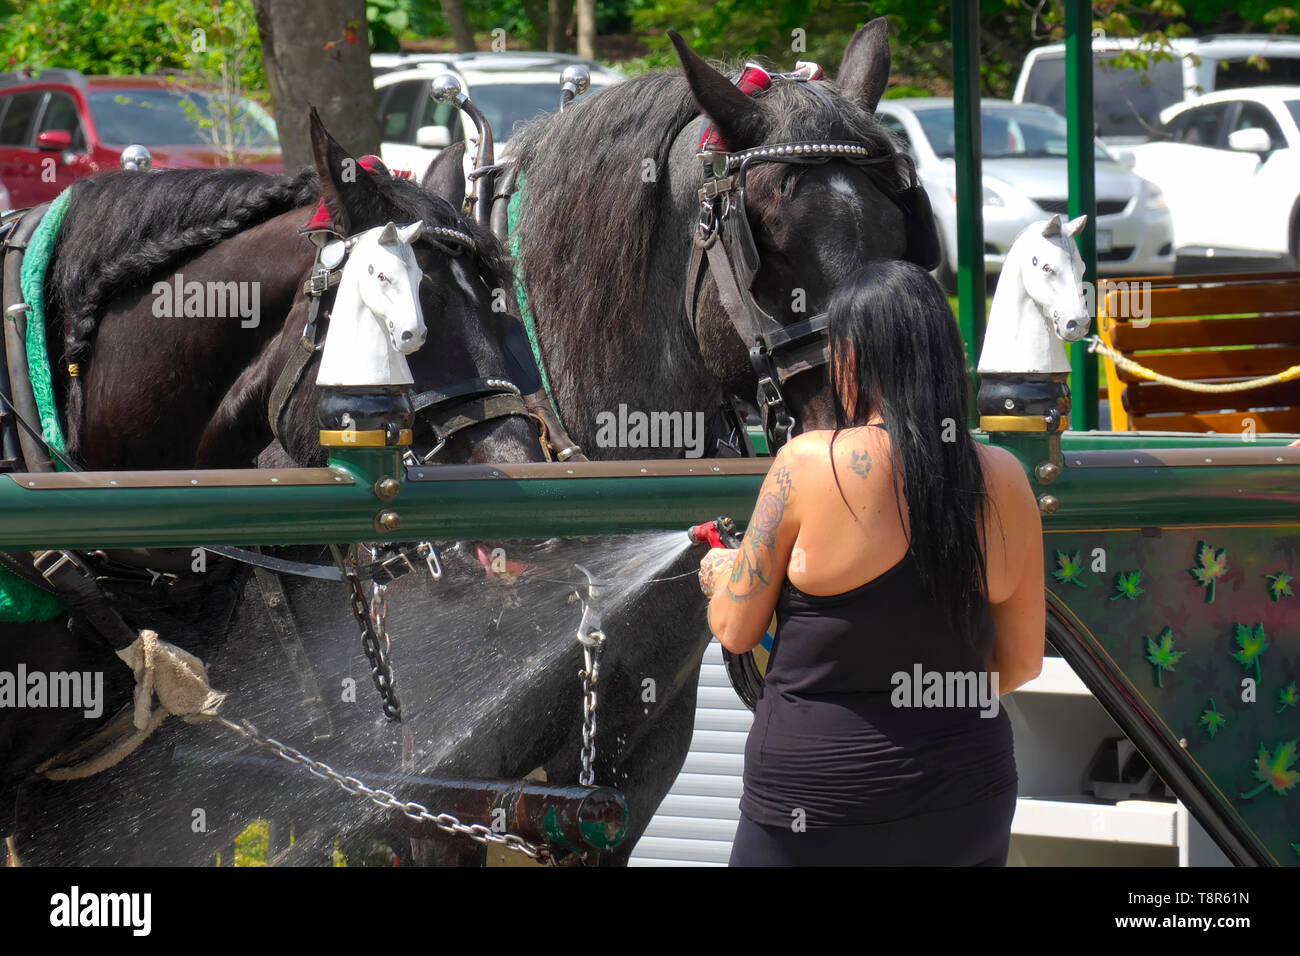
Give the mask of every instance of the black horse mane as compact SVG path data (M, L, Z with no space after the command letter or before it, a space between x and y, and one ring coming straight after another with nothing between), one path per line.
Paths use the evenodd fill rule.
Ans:
M605 89L588 101L578 100L560 114L539 118L520 128L510 141L513 155L525 177L526 199L517 225L524 278L536 314L561 313L575 342L609 341L611 322L639 323L645 312L651 244L662 226L661 213L670 203L668 167L673 141L700 112L681 73L649 73ZM763 143L823 140L859 142L877 153L895 153L898 180L887 185L894 190L907 186L911 163L874 114L827 82L778 81L753 99L765 112ZM759 167L752 182L774 174L784 180L798 175L799 167ZM588 361L602 354L617 363L616 351L585 349ZM654 182L647 182L642 172L646 159L653 162ZM612 374L612 368L587 368L592 375Z
M66 362L87 362L101 315L116 295L175 269L180 263L238 233L297 208L314 205L321 196L319 177L310 167L290 176L235 169L162 170L150 173L114 172L73 183L64 226L59 232L46 282L48 328L66 330L63 356ZM373 178L379 190L372 208L359 211L366 221L394 218L456 228L475 237L478 270L490 287L511 288L512 275L507 257L490 233L457 212L447 201L424 190L418 183L377 173Z

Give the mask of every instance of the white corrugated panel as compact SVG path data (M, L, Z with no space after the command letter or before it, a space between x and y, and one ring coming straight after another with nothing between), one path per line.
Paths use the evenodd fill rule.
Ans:
M631 866L670 866L725 865L730 857L731 845L740 816L738 804L742 791L743 751L753 717L733 690L725 672L720 644L713 640L705 652L701 672L694 733L689 752L681 772L650 822L629 861Z

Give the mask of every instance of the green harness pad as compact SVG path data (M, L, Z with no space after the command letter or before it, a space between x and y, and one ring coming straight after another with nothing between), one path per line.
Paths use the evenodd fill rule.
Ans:
M507 218L507 230L509 238L509 250L514 262L516 296L521 318L528 337L535 364L539 372L548 399L558 418L559 410L553 395L544 361L542 357L535 321L528 302L523 280L523 265L519 253L520 240L516 227L521 209L525 175L521 172L517 175L515 188L510 197Z
M30 382L36 402L43 436L50 446L60 451L65 451L64 439L53 396L52 376L46 347L44 303L44 279L59 229L68 205L69 193L66 189L50 205L28 244L21 269L20 286L23 299L29 306L25 339ZM17 623L49 620L63 613L66 607L58 597L33 585L0 566L0 623ZM56 458L55 468L65 470Z

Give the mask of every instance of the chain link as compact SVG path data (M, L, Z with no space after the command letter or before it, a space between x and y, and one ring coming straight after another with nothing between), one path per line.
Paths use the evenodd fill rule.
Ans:
M391 721L400 722L402 718L401 705L395 687L395 679L388 654L391 649L391 640L386 629L387 602L385 596L386 586L372 581L372 595L367 603L359 577L352 571L347 576L351 597L350 601L353 612L362 630L362 647L371 668L371 677L381 697L383 714Z
M579 632L578 639L583 648L584 667L579 672L582 685L583 705L582 743L581 758L582 766L579 783L584 786L594 786L594 763L596 747L597 719L597 686L600 658L606 639L604 632L598 629L584 635Z
M343 775L328 765L306 755L289 745L265 736L247 721L237 722L218 716L216 721L237 734L289 762L303 767L315 776L332 782L348 793L364 797L382 808L399 810L407 817L418 822L429 823L450 834L462 836L486 845L495 844L520 853L548 865L556 865L548 846L533 843L513 833L498 834L483 824L465 824L449 813L434 813L415 801L402 801L389 791L369 787L357 778Z

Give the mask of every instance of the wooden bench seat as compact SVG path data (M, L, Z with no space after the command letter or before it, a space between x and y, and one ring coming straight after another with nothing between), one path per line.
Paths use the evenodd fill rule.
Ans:
M1239 381L1277 374L1300 364L1300 271L1259 274L1103 279L1098 282L1098 334L1110 347L1151 370L1178 379L1214 383ZM1102 356L1113 431L1142 430L1213 432L1300 432L1300 379L1223 394L1194 392L1143 379Z

